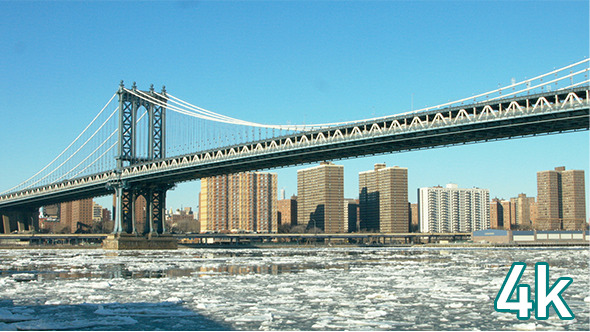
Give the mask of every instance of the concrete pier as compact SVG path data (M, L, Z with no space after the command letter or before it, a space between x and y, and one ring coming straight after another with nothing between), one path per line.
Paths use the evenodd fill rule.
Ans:
M13 232L23 232L34 231L38 230L39 226L39 222L38 218L39 214L39 210L34 208L22 208L18 209L0 210L0 234L10 234Z
M149 235L147 236L138 236L130 234L109 234L106 239L103 240L102 247L103 249L112 250L150 250L173 249L178 249L177 240L173 237L164 235L154 236Z

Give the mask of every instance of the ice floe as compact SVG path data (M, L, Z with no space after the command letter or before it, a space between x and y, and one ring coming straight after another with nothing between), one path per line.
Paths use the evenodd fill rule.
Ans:
M99 250L23 250L24 255L15 255L7 250L0 250L0 330L32 329L37 330L88 330L121 329L144 330L167 329L180 330L184 329L305 330L446 330L586 330L589 313L588 288L575 285L589 285L588 267L589 251L584 249L553 249L531 250L449 248L443 250L428 248L302 248L234 250L233 249L183 249L176 251L140 251L110 252ZM564 292L564 297L576 315L576 320L519 321L512 313L498 313L493 310L493 302L511 264L517 260L533 265L538 261L549 262L552 281L559 275L572 277L575 283ZM521 282L534 284L534 273L527 269ZM18 274L33 276L29 282L19 282L14 278Z

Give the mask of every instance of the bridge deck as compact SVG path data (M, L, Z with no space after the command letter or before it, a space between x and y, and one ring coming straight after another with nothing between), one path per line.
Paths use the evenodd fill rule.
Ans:
M345 126L332 127L228 147L169 158L154 162L134 165L126 168L120 173L111 171L19 192L0 196L0 209L36 207L72 200L107 195L113 192L111 184L123 182L133 186L172 184L211 176L303 164L326 160L333 160L385 153L389 153L496 140L582 130L588 130L590 126L590 106L589 87L585 86L571 90L508 98L488 103L477 103L417 113L412 113L361 122Z

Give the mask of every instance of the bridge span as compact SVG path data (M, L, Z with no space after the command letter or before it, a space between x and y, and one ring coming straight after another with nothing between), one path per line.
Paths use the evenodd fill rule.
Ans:
M131 185L146 183L167 185L211 176L303 164L326 160L333 160L438 147L585 130L589 129L590 91L587 86L572 90L503 99L493 104L480 103L415 114L410 114L303 132L292 135L184 155L148 162L138 163L119 170L111 170L97 174L0 196L0 208L35 207L71 200L112 194L115 183L122 182Z
M171 105L174 97L169 97L164 88L161 93L136 90L135 83L132 89L125 88L122 83L117 94L119 98L119 126L93 153L118 132L117 146L116 166L93 173L69 178L69 171L53 182L42 185L39 179L21 189L7 191L0 195L0 211L4 233L27 227L18 224L35 225L35 211L42 206L68 201L107 195L115 193L117 197L115 232L135 233L133 205L136 197L142 194L148 202L150 219L142 233L164 232L164 216L166 191L177 183L212 176L363 156L524 137L588 130L590 126L590 90L587 65L588 59L574 65L585 65L584 69L553 80L546 80L538 86L529 86L534 79L512 85L527 84L524 89L480 101L471 98L419 111L372 119L298 129L293 126L288 127L289 133L265 138L212 147L204 150L190 151L170 157L166 156L166 110L183 111ZM148 153L141 157L137 151L136 126L141 119L136 112L144 107L149 118ZM263 126L258 124L216 115L218 121L241 125ZM572 83L564 87L553 90L547 84L566 80ZM538 77L543 77L568 70L571 65ZM573 83L574 75L585 75L580 82ZM200 117L210 118L212 112L207 111ZM77 164L83 166L88 157Z

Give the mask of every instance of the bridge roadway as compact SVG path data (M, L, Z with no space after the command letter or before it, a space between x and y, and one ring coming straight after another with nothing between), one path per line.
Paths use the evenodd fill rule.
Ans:
M360 241L364 243L379 243L394 239L408 241L418 239L429 242L432 240L471 240L472 233L335 233L331 234L327 233L310 234L272 233L201 233L197 234L170 234L182 243L183 242L194 243L196 239L201 243L206 243L210 239L219 242L237 243L252 242L289 241L301 241L316 240L329 241L333 240ZM98 243L106 238L108 234L45 234L23 233L15 233L11 234L0 234L0 247L7 242L4 240L22 241L21 242L27 241L31 244L78 244L84 242Z
M173 157L158 161L126 167L121 173L111 170L102 173L0 196L0 210L31 208L67 201L113 194L112 184L123 182L132 185L173 185L177 183L211 176L303 164L326 160L336 160L354 157L479 142L583 130L588 130L590 126L590 100L589 85L568 90L507 98L487 103L483 102L416 113L409 113L346 125L303 132L265 140Z

